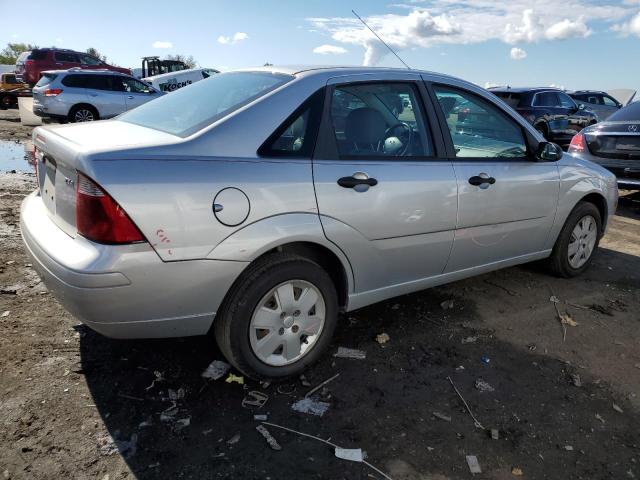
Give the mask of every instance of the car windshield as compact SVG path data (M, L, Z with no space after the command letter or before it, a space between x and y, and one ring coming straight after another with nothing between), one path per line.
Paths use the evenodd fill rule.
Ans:
M293 76L266 72L230 72L215 75L189 86L167 94L153 101L147 103L118 117L119 120L155 129L179 136L184 137L192 134L291 80Z
M606 121L640 121L640 100L639 102L635 102L619 110L611 115Z

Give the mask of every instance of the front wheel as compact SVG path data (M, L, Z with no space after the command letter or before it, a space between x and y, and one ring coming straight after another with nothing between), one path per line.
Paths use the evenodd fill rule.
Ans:
M246 375L253 378L280 377L295 375L317 360L330 342L337 322L338 304L336 289L328 273L316 263L304 257L282 253L275 253L260 259L241 275L230 291L215 321L214 331L219 347L230 363Z
M557 275L568 278L578 275L588 268L598 247L602 229L602 219L599 211L592 203L584 202L579 202L567 219L559 235L549 260L552 271Z

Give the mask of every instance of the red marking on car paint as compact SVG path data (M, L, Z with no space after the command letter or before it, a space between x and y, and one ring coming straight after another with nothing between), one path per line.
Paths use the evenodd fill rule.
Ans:
M169 243L171 242L169 238L167 236L163 229L159 229L156 231L156 235L161 242L164 243Z
M36 135L36 140L37 140L43 143L46 143L46 141L45 137L39 134Z

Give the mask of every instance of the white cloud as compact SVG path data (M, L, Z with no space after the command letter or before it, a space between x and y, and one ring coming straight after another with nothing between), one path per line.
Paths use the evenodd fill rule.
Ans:
M313 49L313 53L320 54L341 54L348 53L346 49L342 47L328 44L323 44Z
M521 60L527 57L527 53L526 51L522 49L517 47L513 47L510 51L510 55L511 59L516 60Z
M160 49L169 49L173 48L173 46L172 42L166 41L161 41L157 40L159 41L155 41L152 45L153 48Z
M593 21L610 22L621 22L638 10L630 4L620 3L593 3L589 0L535 0L511 0L507 2L496 2L488 0L406 0L401 4L393 5L410 11L406 12L372 15L364 19L394 50L425 48L441 44L471 44L497 40L513 45L560 40L573 37L584 38L592 33L588 23ZM362 46L364 50L364 65L374 65L390 52L356 19L348 17L329 18L307 18L310 28L330 37L336 42ZM630 25L624 29L620 25L620 32L632 31Z
M621 24L617 24L612 26L612 30L620 33L625 36L634 35L640 37L640 11L628 21Z
M580 17L574 21L567 19L563 20L550 26L545 32L545 37L549 40L562 40L573 37L584 38L588 37L593 32L587 26L584 21L584 17Z
M241 41L243 41L249 38L248 34L243 32L237 32L232 36L219 36L217 40L219 44L235 44Z

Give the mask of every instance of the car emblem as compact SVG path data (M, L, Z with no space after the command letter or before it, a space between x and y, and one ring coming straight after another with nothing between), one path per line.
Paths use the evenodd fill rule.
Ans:
M638 126L637 124L633 124L628 126L628 131L631 132L638 132L639 127Z

